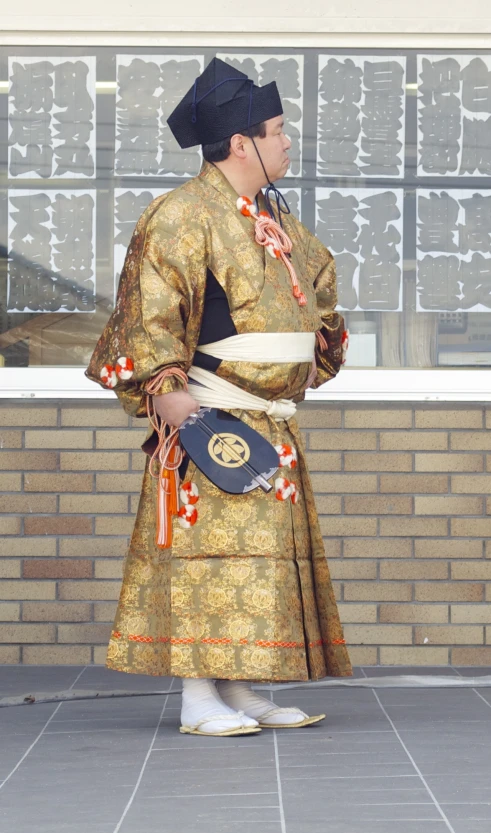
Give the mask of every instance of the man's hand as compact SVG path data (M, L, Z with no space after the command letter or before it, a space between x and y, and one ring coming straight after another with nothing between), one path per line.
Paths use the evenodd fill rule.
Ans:
M185 391L178 391L152 397L155 411L168 425L175 427L179 427L186 418L199 409L199 404L190 394Z

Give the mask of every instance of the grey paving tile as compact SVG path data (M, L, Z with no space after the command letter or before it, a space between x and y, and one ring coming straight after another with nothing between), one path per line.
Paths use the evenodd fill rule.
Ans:
M454 667L454 669L458 675L466 677L491 676L491 667L481 666L476 667Z
M233 817L244 809L278 809L279 803L277 790L264 790L257 792L248 791L245 784L242 790L233 791L225 787L218 791L212 792L211 790L205 795L195 795L186 792L184 796L165 796L165 806L169 809L169 814L176 813L186 814L194 818L205 816L211 820L216 818L219 811ZM139 791L132 805L131 811L135 809L142 813L147 805L150 815L164 804L160 796L151 796L142 801Z
M281 819L277 796L226 795L204 796L195 798L191 795L184 800L168 798L164 800L143 801L141 796L137 796L128 813L128 817L132 824L130 830L140 830L139 824L146 824L153 819L162 821L166 818L174 824L174 830L187 833L189 825L198 823L205 825L229 823L232 828L241 823L249 824L262 822L276 823ZM166 810L165 815L161 812L164 806ZM237 833L241 833L240 827Z
M475 688L477 689L473 692L479 699L483 698L486 702L491 708L491 689L487 688Z
M39 691L57 691L69 688L83 669L83 666L45 666L41 668L36 666L0 666L0 697L15 696Z
M102 700L76 701L65 702L54 718L56 722L71 720L87 719L92 720L100 718L110 719L112 717L117 717L121 719L134 718L148 718L152 720L161 713L166 697L162 695L151 697L134 697L115 700L111 699Z
M326 689L313 687L309 689L289 689L273 692L274 702L282 706L299 706L311 709L318 708L329 714L335 711L336 714L344 711L352 713L351 705L360 708L375 710L376 700L370 689ZM263 696L266 692L260 692Z
M71 733L44 735L2 791L1 813L0 817L7 833L24 829L28 831L38 830L37 823L40 817L45 825L51 825L51 833L68 821L85 827L86 833L90 833L90 824L115 824L129 798L153 734L154 730L146 732L140 730L133 734L129 745L126 733L104 733L99 731L85 734Z
M105 800L94 798L84 785L74 785L72 790L60 789L48 792L44 790L32 790L27 787L20 796L12 792L2 795L0 826L1 833L31 833L31 831L39 832L39 822L52 833L67 829L69 824L79 833L91 833L91 826L115 825L121 814L132 790L120 788L117 793L106 787Z
M466 760L459 757L452 758L441 754L432 758L415 755L413 757L422 774L427 778L434 776L459 776L462 778L471 778L478 772L487 778L491 785L491 763L488 749L487 755L475 756L471 759Z
M158 718L157 714L153 720L149 717L137 718L125 718L120 717L108 718L68 720L53 721L48 728L45 734L83 734L95 732L104 732L108 733L115 732L124 733L129 736L133 733L146 732L153 732Z
M344 776L325 781L312 795L312 778L309 783L304 779L287 782L282 775L281 781L283 786L287 783L288 787L284 799L285 807L289 804L307 809L310 800L313 811L329 808L329 813L336 815L336 810L348 809L355 806L407 805L433 803L421 780L417 775L411 776L365 776L355 779Z
M0 709L0 736L2 739L8 737L21 737L25 739L30 738L30 743L43 727L56 709L56 704L38 704L40 705L14 707L4 708Z
M413 707L406 710L401 709L387 708L387 712L398 731L407 730L422 730L444 733L449 725L453 723L455 727L469 728L476 727L487 733L491 727L491 709L489 718L484 711L479 714L474 714L467 716L456 710L452 713L445 713L436 709L423 714L418 707Z
M300 732L277 732L280 759L282 754L303 753L309 752L312 756L331 754L347 754L356 753L362 755L381 752L387 754L401 749L401 745L390 726L387 730L378 732L356 731L323 734L322 736L315 736Z
M277 799L273 796L267 800L272 802L269 804L264 804L257 806L247 806L244 802L244 798L238 797L237 798L223 797L220 800L220 810L223 818L227 820L229 824L234 825L242 823L257 823L261 822L278 823L280 820L280 806L276 803ZM202 805L198 812L198 817L205 825L214 822L217 814L206 807ZM255 796L250 796L251 805L254 805L255 800Z
M472 688L449 687L423 688L397 688L377 689L376 693L379 698L385 702L406 702L417 703L426 700L430 702L455 703L455 702L472 703L475 697ZM373 693L374 689L372 689L372 697Z
M129 674L112 670L101 666L89 666L85 671L77 687L86 689L97 688L104 690L148 691L169 690L172 679L171 677L159 677L147 675ZM182 687L180 681L178 683L174 682L174 688L179 689Z
M406 675L415 676L458 676L457 671L451 667L447 666L421 666L417 667L409 666L370 666L362 668L367 677L406 676Z
M439 803L465 802L470 803L484 803L491 802L491 781L489 772L481 772L476 770L475 774L466 776L459 773L436 775L426 775L425 779Z
M379 749L372 746L351 746L350 751L338 751L331 747L327 749L319 743L299 746L286 745L279 741L278 746L279 763L283 769L300 765L318 767L324 770L331 768L341 769L351 771L352 766L363 770L376 766L392 765L398 766L409 763L408 758L400 743L396 740L396 745L384 746Z
M123 824L119 833L140 833L144 828L144 833L193 833L281 833L281 826L280 821L271 821L260 819L251 823L240 821L231 823L226 819L205 823L201 821L186 820L184 828L180 817L164 817L160 816L152 819L145 816L136 820L132 814Z
M377 695L384 706L397 706L403 708L421 708L425 710L439 711L454 716L455 712L462 717L473 717L481 714L484 720L491 709L475 694L472 689L386 689L377 691Z
M468 729L472 730L472 724L480 726L480 731L488 732L491 728L491 708L471 691L463 690L444 691L440 690L387 690L378 692L381 702L398 729L402 731L408 729L428 732L441 731L447 733L450 723L452 733L461 723L463 730ZM322 725L322 731L328 731L332 734L352 727L354 719L358 728L369 729L388 726L387 721L373 697L373 705L363 701L356 703L356 713L350 691L349 706L345 697L344 703L330 703L314 704L324 707L328 714L328 718ZM309 712L309 705L304 701L301 706ZM376 705L378 713L373 710ZM351 713L347 712L351 707Z
M491 828L491 801L486 802L475 802L471 804L467 803L442 803L441 806L448 818L455 827L456 832L471 833L471 828L464 828L465 824L472 823L486 825L485 830L488 833ZM477 829L481 833L480 828Z
M387 732L368 731L358 732L354 730L327 733L320 735L307 734L298 732L297 733L286 731L282 733L277 732L279 756L291 754L295 754L306 757L308 761L311 754L316 761L316 756L326 753L338 754L345 754L350 751L355 752L359 749L363 752L376 748L395 750L401 747L393 730L389 728Z
M280 817L277 793L267 794L228 793L224 790L220 794L195 797L191 793L178 797L154 797L144 798L138 793L121 827L121 833L178 833L211 833L215 831L244 833L269 831L273 826L275 833L280 833L279 823Z
M386 761L357 763L354 755L348 764L341 760L329 763L322 762L318 759L313 763L306 763L285 765L282 758L281 765L281 773L282 781L287 782L304 780L309 778L318 781L334 781L341 778L362 779L366 777L388 777L393 775L402 776L413 776L414 768L406 756L405 761L394 762L390 760Z
M193 770L209 770L211 765L215 771L226 771L230 767L241 767L245 768L262 767L268 767L275 768L275 760L273 744L271 743L269 751L262 748L250 746L240 750L240 747L226 748L226 747L210 749L203 746L197 749L190 747L174 750L172 755L165 750L156 749L152 754L150 766L153 770L163 773L167 770L175 770L180 767L186 772Z
M454 830L454 833L489 833L490 829L489 820L475 820L467 818L463 821L457 821L452 818L452 826Z
M359 821L355 819L346 820L334 820L329 817L328 821L319 822L311 822L307 819L298 824L288 824L287 829L288 833L448 833L448 829L443 820L437 820L427 821L418 819L406 821L397 820L396 828L393 821ZM481 833L481 831L475 831L475 833Z
M346 703L348 697L350 702L373 702L373 696L368 688L328 688L313 683L306 687L292 687L284 688L272 691L274 701L287 698L292 703L300 697L311 697L322 698L324 702L342 703ZM257 691L263 696L269 698L269 689L265 689Z
M435 821L440 818L438 811L426 792L419 792L415 794L388 789L370 797L353 790L353 784L341 800L335 791L331 796L324 790L322 796L314 795L311 783L301 799L296 790L284 800L284 805L287 831L292 826L303 824L306 819L313 823L326 822L326 818L331 823L338 822L364 824L370 822L395 822L424 820ZM399 828L394 826L394 833Z
M77 823L66 822L62 821L56 822L54 826L52 822L46 822L42 819L38 819L35 829L36 833L113 833L115 825L116 824L112 822L104 824L94 823L89 826L87 822ZM25 826L20 826L15 833L32 833L32 829ZM0 833L12 833L4 828L0 819Z
M146 770L138 792L140 800L154 796L160 799L175 796L206 795L225 792L230 793L277 793L277 780L276 771L273 766L256 767L249 769L242 769L239 762L237 768L229 768L225 770L216 770L211 759L209 768L202 770L189 770L159 771L150 766Z
M389 728L387 721L371 691L350 690L348 695L340 696L340 692L317 691L310 692L300 691L295 698L291 692L280 692L275 695L275 703L279 706L295 706L300 708L310 715L321 714L326 714L326 719L321 723L299 730L288 730L288 734L301 734L316 736L322 734L353 730L357 731L364 730L374 731Z
M451 743L460 740L471 743L475 742L479 743L481 738L489 738L491 733L491 726L488 720L473 720L471 715L470 719L457 721L458 720L449 720L444 724L435 725L425 720L423 715L418 725L408 727L404 727L400 725L397 728L400 734L408 737L420 735L425 732L429 737L440 738L445 743Z
M344 733L379 733L385 730L392 731L390 725L379 708L378 712L368 711L358 714L354 711L350 714L349 712L329 714L324 721L315 725L301 728L280 730L282 736L294 739L319 739L325 737L334 736ZM321 709L309 708L303 704L299 706L308 714L312 715L321 713Z
M475 744L479 754L483 744L491 742L488 727L483 732L482 723L474 724L460 724L457 731L451 733L451 725L448 726L448 732L430 732L427 727L423 728L399 730L399 735L405 745L413 756L426 757L430 758L436 751L441 757L450 756L459 759L466 754L469 760L474 760L473 744Z

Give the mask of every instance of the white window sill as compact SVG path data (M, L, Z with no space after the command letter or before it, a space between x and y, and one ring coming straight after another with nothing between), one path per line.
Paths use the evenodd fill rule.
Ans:
M314 402L346 401L491 401L491 369L350 369L346 368L333 380L316 390L307 390L306 399ZM49 368L32 367L28 368L0 368L0 398L27 399L80 399L97 400L114 398L114 392L102 388L85 377L83 368L77 367Z

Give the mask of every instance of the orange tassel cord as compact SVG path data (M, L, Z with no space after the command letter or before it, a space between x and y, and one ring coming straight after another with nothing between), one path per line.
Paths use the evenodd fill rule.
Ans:
M147 400L147 415L150 423L159 436L157 446L150 460L149 468L150 474L158 480L157 497L157 521L156 544L160 549L166 549L172 547L172 517L178 515L179 509L179 503L178 494L180 481L178 469L184 457L184 453L179 441L179 428L168 426L154 411L152 397L158 394L164 380L172 376L182 380L185 391L187 388L187 376L180 368L172 367L163 370L148 382L146 386ZM155 464L158 460L158 470L155 474Z
M256 212L251 200L245 196L240 196L237 201L237 208L243 215L252 217L255 221L255 239L258 244L264 247L271 256L282 261L289 272L292 286L292 293L301 307L307 305L307 298L301 290L295 269L288 255L292 252L293 243L282 227L265 211Z

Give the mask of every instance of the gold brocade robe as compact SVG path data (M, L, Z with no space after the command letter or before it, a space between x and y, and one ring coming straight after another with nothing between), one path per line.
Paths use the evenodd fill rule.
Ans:
M352 674L332 587L301 438L295 419L277 422L257 411L232 411L275 445L285 443L297 447L298 467L278 471L296 484L299 499L296 504L257 489L245 495L223 494L190 462L185 479L198 485L197 524L184 530L174 518L172 550L156 548L156 482L146 466L134 532L126 561L120 600L108 652L107 666L120 671L150 674L256 680L303 680ZM115 390L128 414L145 416L145 382L166 367L190 368L199 337L208 267L226 292L233 321L238 333L267 332L289 333L323 331L328 337L328 351L317 353L316 387L335 375L340 368L343 319L335 312L336 294L334 261L330 253L293 215L286 216L283 224L293 243L292 260L308 304L301 308L293 296L288 270L254 241L254 219L242 215L236 207L237 195L220 170L206 162L199 176L153 201L138 222L126 256L115 309L95 349L86 375L98 382L103 364L115 365L119 356L132 358L135 368L132 379L118 383ZM216 374L262 398L303 400L310 364L279 363L221 362ZM164 381L161 393L176 389L180 384L174 379Z

